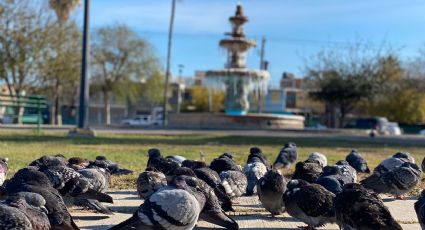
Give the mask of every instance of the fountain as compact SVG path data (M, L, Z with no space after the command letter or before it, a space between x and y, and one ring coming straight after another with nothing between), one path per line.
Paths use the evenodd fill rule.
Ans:
M176 128L213 129L298 129L304 128L304 117L293 115L282 115L258 113L254 114L248 113L249 109L249 105L248 96L253 93L264 95L267 93L267 88L270 75L268 71L262 70L255 70L246 68L246 55L249 49L256 46L256 42L246 38L243 26L249 19L244 15L242 6L238 4L235 15L229 18L232 26L232 32L226 34L230 37L221 40L219 44L227 53L227 60L224 69L212 70L207 71L203 81L208 90L220 90L225 92L225 114L221 113L204 113L170 114L169 121L169 126Z
M229 18L232 28L232 32L225 34L231 36L220 41L219 45L227 51L227 62L224 69L206 71L205 83L209 90L214 89L224 91L226 96L225 99L225 113L231 115L246 115L249 109L248 95L253 92L262 95L266 95L268 82L270 75L266 70L254 70L246 68L246 55L249 49L256 46L255 40L250 40L246 38L243 25L248 22L248 18L244 14L242 6L238 4L235 15Z

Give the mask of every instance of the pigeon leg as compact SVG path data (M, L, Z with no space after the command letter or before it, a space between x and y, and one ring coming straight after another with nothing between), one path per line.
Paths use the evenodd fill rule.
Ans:
M395 199L400 200L406 200L406 197L402 195L397 195L399 196L395 196Z

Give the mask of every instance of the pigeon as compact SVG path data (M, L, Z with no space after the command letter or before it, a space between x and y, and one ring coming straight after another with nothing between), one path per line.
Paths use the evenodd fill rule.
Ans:
M202 168L207 167L206 163L202 161L188 160L186 160L182 162L182 166L185 167L191 168L193 170L198 168Z
M304 180L310 183L314 183L321 175L323 170L320 161L316 160L309 159L303 162L298 162L295 166L295 171L292 177L292 179L299 179Z
M142 173L138 176L137 183L137 191L139 195L140 198L145 199L146 199L155 192L157 191L161 188L167 186L167 180L164 174L160 172L146 171Z
M337 166L340 170L343 176L352 181L349 183L356 183L357 181L357 172L348 162L344 160L341 160L336 163L336 168Z
M18 204L14 205L10 205L1 203L3 204L0 204L0 223L1 229L8 230L13 230L17 229L24 230L32 230L32 224L29 219L24 213L24 212L19 209L20 207L18 206L24 206Z
M239 229L238 224L221 209L221 205L217 197L210 186L202 180L195 177L185 176L179 176L179 178L174 178L172 184L173 184L175 180L183 179L189 187L196 191L200 191L205 197L205 205L200 214L200 218L206 221L226 228L230 230L235 230Z
M254 147L250 149L250 153L248 157L247 164L244 168L244 173L247 179L247 183L248 183L246 190L246 195L250 196L256 193L256 186L259 179L265 175L267 171L271 169L270 163L268 162L266 157L262 154L261 150L257 147Z
M37 171L36 167L29 166L31 167L24 168L18 171L5 185L6 195L11 196L21 192L29 192L36 193L40 195L44 198L46 202L45 207L48 211L47 215L49 219L52 229L78 230L79 229L73 220L62 198L62 197L56 189L52 187L51 183L47 176L44 173Z
M245 175L245 174L240 171L230 170L226 171L224 171L219 174L220 178L221 178L223 187L225 188L226 193L231 199L240 197L241 196L246 192L247 184L247 179Z
M365 188L370 189L377 193L386 193L394 195L398 199L403 199L402 195L412 190L419 183L420 179L421 172L419 168L416 164L409 162L405 162L400 166L392 170L384 173L374 173L360 182Z
M217 172L219 174L224 171L231 170L236 171L240 171L240 169L236 162L232 159L233 158L228 156L230 155L226 153L215 159L211 162L209 167L213 170Z
M334 200L334 204L337 223L341 229L359 229L382 230L402 230L401 226L396 222L387 208L377 194L365 189L362 185L353 183L345 185L342 192L337 195Z
M346 161L358 172L363 173L370 173L370 170L365 159L362 156L357 150L353 149L346 157Z
M192 169L185 167L176 167L166 175L167 181L171 181L175 176L186 175L184 176L196 177L196 175Z
M314 152L310 154L308 158L310 160L317 160L320 164L323 167L327 166L328 161L327 160L326 156L322 154L317 152Z
M327 176L322 176L314 183L316 183L322 186L329 191L336 195L336 194L341 193L344 185L344 183L339 180L333 175L329 175Z
M0 158L0 187L4 183L7 177L8 169L8 158Z
M51 156L45 155L34 161L29 164L29 166L34 166L40 168L38 167L45 166L66 166L68 162L65 160L67 159L60 155L58 156Z
M266 156L262 153L262 150L258 147L251 147L249 153L250 151L250 153L247 160L247 164L249 163L256 162L260 162L264 164L266 166L267 170L269 170L271 169L271 165L268 160Z
M418 218L419 223L422 229L423 230L425 229L425 190L422 190L422 191L417 201L415 202L414 207L416 213Z
M335 223L335 212L333 206L333 200L335 195L324 188L320 185L316 184L311 184L302 180L290 180L287 185L287 189L283 197L288 214L297 219L307 224L307 228L310 229L323 226L328 223Z
M172 160L160 157L156 157L158 158L149 159L149 162L148 167L150 168L154 168L159 171L165 174L166 175L170 174L174 170L177 168L180 168L180 164Z
M283 167L288 168L294 163L296 162L297 158L297 148L295 143L290 142L290 143L285 144L285 145L280 151L272 167L278 169Z
M46 202L44 198L40 195L36 193L28 192L20 192L8 197L5 203L0 206L7 205L16 209L17 209L27 217L31 225L30 229L37 230L41 230L50 229L51 227L47 214L48 212L45 206ZM15 212L9 212L8 214L9 218L4 216L3 215L0 219L5 220L11 220L9 219ZM2 223L1 226L6 226L8 223ZM17 225L15 229L20 229ZM23 222L23 219L19 220Z
M285 178L279 171L274 169L267 172L258 182L257 187L257 191L259 199L266 210L270 212L273 216L281 214L285 211L285 205L283 201L283 195L286 190L286 186L287 182Z
M122 168L117 163L107 159L105 156L97 156L95 161L100 163L100 162L106 165L106 167L112 175L128 175L133 174L133 171L128 169Z
M204 168L200 168L194 169L194 173L196 174L196 177L204 181L213 189L215 194L218 198L221 204L222 209L225 211L234 211L232 205L231 199L226 193L226 191L224 187L221 183L221 179L218 173L211 169L207 167L202 167Z
M184 160L185 162L186 158L178 155L170 155L172 156L167 156L166 159L169 159L178 163L181 165Z
M408 153L398 152L392 156L385 159L374 169L373 173L376 174L382 174L391 171L400 166L404 163L407 162L415 163L415 161L413 157Z
M86 168L90 163L91 162L86 159L84 159L80 157L73 157L68 159L68 166L78 171L78 170Z
M149 230L161 229L164 230L190 230L194 228L201 212L205 205L205 196L200 192L192 191L183 179L176 177L176 180L172 186L167 186L160 189L147 198L144 202L133 215L132 217L113 227L109 230L128 230L132 229Z
M148 150L148 156L147 167L155 167L152 165L152 161L155 159L162 158L160 150L155 148L153 148Z

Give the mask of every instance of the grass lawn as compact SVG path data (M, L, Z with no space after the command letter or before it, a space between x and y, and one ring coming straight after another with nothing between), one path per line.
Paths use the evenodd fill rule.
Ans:
M199 159L201 151L205 154L207 163L224 152L231 152L240 164L244 164L249 148L253 146L259 146L271 161L273 162L281 147L287 142L292 141L298 145L299 160L305 159L309 153L315 151L323 153L328 157L328 162L332 164L346 156L352 148L358 149L368 161L371 168L375 167L382 159L393 154L398 151L406 151L412 153L416 160L420 164L425 155L425 148L423 144L403 146L371 140L355 141L333 140L329 138L313 137L304 138L296 137L292 138L268 137L251 137L216 135L163 135L159 136L127 134L118 135L110 134L101 134L95 138L68 138L66 134L45 132L41 134L30 132L20 132L0 131L0 156L9 158L10 175L40 156L48 154L62 154L67 157L78 156L89 159L93 159L98 155L104 155L111 160L119 162L121 166L136 171L134 175L114 179L114 188L125 188L132 187L138 173L145 169L147 160L146 154L148 149L154 147L158 148L166 155L178 154L191 159Z

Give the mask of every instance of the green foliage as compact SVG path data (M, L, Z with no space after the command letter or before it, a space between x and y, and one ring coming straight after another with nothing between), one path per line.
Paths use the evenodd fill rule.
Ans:
M165 77L161 72L157 71L155 71L151 76L147 77L145 83L142 88L142 98L143 102L150 106L155 106L160 105L163 101L165 79Z
M195 111L200 112L209 112L210 110L209 93L207 88L200 86L194 86L190 89L192 98L190 105L195 107ZM216 91L211 89L212 112L219 112L223 109L224 105L224 92ZM186 107L189 105L185 105Z

